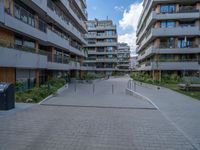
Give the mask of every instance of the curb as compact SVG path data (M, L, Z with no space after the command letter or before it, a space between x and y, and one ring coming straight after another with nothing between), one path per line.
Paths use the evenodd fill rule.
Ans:
M136 97L143 98L141 99L146 100L154 106L165 118L167 120L181 133L182 133L192 146L195 150L200 150L198 147L198 144L197 146L194 142L193 144L193 140L180 128L175 124L177 123L175 123L164 113L160 110L156 104L151 101L148 97L144 96L143 95L139 93L134 91L127 88L126 89L126 94L128 94Z
M128 94L135 97L140 98L144 100L150 102L148 103L152 104L158 111L159 109L148 97L144 96L139 93L127 88L126 89L126 94Z
M163 88L162 86L150 84L142 82L137 81L135 80L131 80L137 83L137 85L142 86L148 88L153 88L157 89L159 86L160 89Z
M52 98L52 97L56 97L55 96L60 94L65 90L69 88L69 84L68 83L64 85L64 86L57 90L55 94L52 94L48 96L44 99L38 103L40 105L44 102Z

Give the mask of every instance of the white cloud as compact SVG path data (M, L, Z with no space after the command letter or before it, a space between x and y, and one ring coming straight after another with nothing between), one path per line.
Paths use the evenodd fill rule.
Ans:
M123 12L124 10L124 6L115 6L114 8L116 11Z
M129 10L125 10L123 14L123 17L119 22L120 27L124 30L132 28L130 29L132 29L132 33L127 33L123 35L119 35L119 42L124 42L129 44L131 48L132 52L132 54L135 54L136 44L136 34L137 26L140 16L141 13L143 8L142 6L142 2L140 3L135 3L131 5Z

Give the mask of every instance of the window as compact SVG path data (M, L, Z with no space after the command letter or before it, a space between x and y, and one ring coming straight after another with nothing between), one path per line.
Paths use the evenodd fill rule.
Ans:
M160 8L160 12L163 13L172 13L176 11L176 5L172 4L173 5L161 5Z
M27 41L27 37L23 37L25 38L18 36L16 36L15 39L15 45L19 46L23 46L31 48L33 48L34 50L35 46L35 41L30 39L28 40Z
M162 39L161 38L160 44L160 48L174 48L175 46L175 38L171 37L170 38Z
M112 36L114 34L113 31L106 31L106 35L111 35Z
M181 38L183 39L179 39L178 42L178 48L185 48L193 46L192 45L192 41L190 39L186 39L188 40Z
M108 55L108 58L113 58L113 55Z
M113 47L107 47L107 51L110 52L114 51L113 50Z
M17 37L15 39L15 44L18 46L22 46L23 44L23 40L21 38Z
M24 40L23 44L25 47L34 48L35 48L35 42L33 41Z
M20 7L16 5L14 5L14 16L19 19L20 19L21 14L20 13Z
M160 23L160 27L163 28L172 28L176 27L176 22L172 21L163 21Z
M106 39L106 42L113 42L113 39Z

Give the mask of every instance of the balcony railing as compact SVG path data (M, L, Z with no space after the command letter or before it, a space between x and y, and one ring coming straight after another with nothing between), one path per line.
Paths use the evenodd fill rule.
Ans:
M43 50L38 49L25 46L21 45L14 44L14 43L2 40L0 40L0 47L3 47L15 49L21 51L35 53L33 54L38 54L47 56L48 54L49 53Z
M159 59L156 61L154 62L198 62L198 58L195 58L191 59Z
M47 3L48 8L49 8L58 16L68 25L70 25L73 31L73 33L77 33L78 35L79 36L83 38L84 40L84 34L83 34L71 23L69 18L65 15L65 12L60 9L52 0L48 0Z
M158 48L162 49L167 48L173 49L176 48L197 48L200 46L194 42L187 43L183 45L179 45L174 43L171 44L166 42L161 42Z
M199 12L199 10L194 6L183 6L179 8L179 13L186 13Z
M22 7L15 3L14 5L14 9L10 9L10 8L5 9L5 12L10 15L23 22L41 31L46 33L47 29L47 24L42 20L38 17L36 17L32 14Z

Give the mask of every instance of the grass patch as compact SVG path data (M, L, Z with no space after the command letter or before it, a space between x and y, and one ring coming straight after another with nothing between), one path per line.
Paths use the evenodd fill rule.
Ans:
M145 73L140 74L136 73L133 73L130 75L132 79L137 81L142 82L149 84L155 85L167 88L175 91L190 97L195 98L195 99L200 100L200 91L184 91L180 89L179 90L178 83L179 85L182 81L183 82L180 78L175 75L167 76L169 75L164 76L161 82L157 81L158 80L154 81L153 81L149 75ZM191 84L197 82L191 81L185 81L186 83L190 82Z
M198 100L200 100L200 92L198 91L187 91L189 92L181 90L180 90L178 86L176 85L178 84L164 84L159 86L162 86L175 91L188 96L194 98Z

